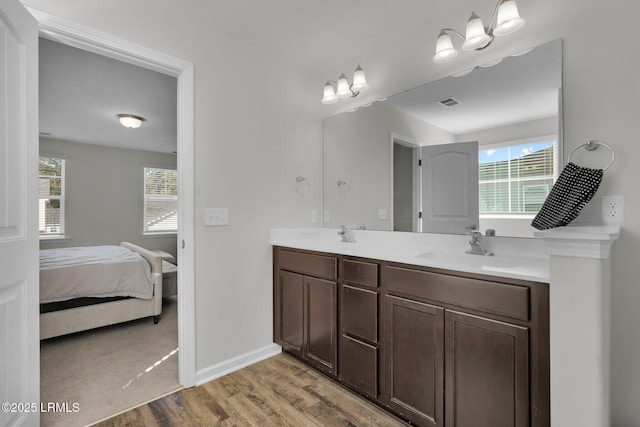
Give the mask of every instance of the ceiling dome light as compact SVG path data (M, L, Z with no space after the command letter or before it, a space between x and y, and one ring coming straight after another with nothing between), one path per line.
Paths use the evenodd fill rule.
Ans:
M130 114L117 114L116 116L122 126L129 128L139 128L145 120L144 118L136 115Z
M461 47L465 50L472 50L479 49L486 46L491 41L491 37L486 32L483 23L479 16L474 13L473 11L467 23L466 30L465 41Z
M519 15L515 0L502 0L498 9L496 26L493 32L494 35L501 36L513 33L522 27L525 22Z
M453 46L451 38L443 29L439 35L437 39L436 46L436 52L433 58L433 62L438 63L444 63L453 60L457 56L458 52Z

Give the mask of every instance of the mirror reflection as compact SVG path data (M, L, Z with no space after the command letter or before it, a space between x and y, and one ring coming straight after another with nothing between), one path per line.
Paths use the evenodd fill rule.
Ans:
M534 230L530 223L548 194L559 171L562 156L560 108L561 102L561 40L555 40L518 55L507 57L498 63L473 68L462 76L451 76L398 94L364 108L330 117L323 121L324 226L331 227L342 225L356 227L366 225L367 229L465 234L472 228L481 230L494 229L498 236L532 237Z

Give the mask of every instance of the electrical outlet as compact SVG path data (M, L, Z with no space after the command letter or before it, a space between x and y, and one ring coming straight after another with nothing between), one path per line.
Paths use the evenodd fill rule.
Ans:
M625 200L624 196L602 196L602 214L603 222L608 223L624 223L625 219Z

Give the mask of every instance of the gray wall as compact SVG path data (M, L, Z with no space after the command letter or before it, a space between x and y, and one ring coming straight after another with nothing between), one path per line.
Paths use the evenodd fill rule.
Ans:
M172 168L176 168L176 155L115 148L50 139L40 138L40 153L61 154L67 157L65 167L65 241L53 241L41 240L41 249L61 247L118 244L122 241L128 241L149 249L161 249L176 256L176 235L150 236L143 236L143 167L148 166L162 166Z
M613 427L640 426L640 333L635 332L640 322L640 262L640 197L637 190L639 149L637 120L639 88L637 71L640 66L636 32L640 1L634 0L607 2L593 0L546 0L517 2L521 15L528 21L521 31L495 40L489 48L480 52L460 52L458 59L447 64L433 64L430 59L439 29L449 25L461 27L479 2L472 0L455 1L450 7L450 16L439 16L436 25L394 28L394 35L404 36L402 46L372 36L365 47L345 37L344 44L354 56L347 61L328 61L324 69L313 70L299 66L296 58L274 57L272 53L240 45L241 40L211 24L211 11L224 5L202 2L158 2L153 0L94 2L79 0L22 0L24 3L92 28L192 62L196 70L195 89L196 281L196 348L199 371L264 347L272 342L270 227L310 225L311 209L320 207L321 119L333 114L445 76L560 37L564 39L563 68L564 132L566 152L590 139L599 139L616 149L616 162L606 173L601 189L590 207L599 214L600 195L626 195L626 225L612 252L612 374L611 387ZM326 79L350 69L359 62L366 70L370 89L354 99L327 106L320 104L321 88ZM203 207L228 206L231 220L228 227L205 227L202 220ZM295 176L304 175L311 183L311 194L305 198L295 198ZM406 11L428 17L429 2L411 2ZM274 13L283 13L285 2L273 2ZM595 161L607 154L591 153ZM253 18L269 22L270 16ZM493 1L482 5L490 11ZM484 17L490 12L478 11Z

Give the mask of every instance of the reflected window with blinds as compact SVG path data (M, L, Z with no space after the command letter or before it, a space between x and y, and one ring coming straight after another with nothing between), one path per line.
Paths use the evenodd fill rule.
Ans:
M557 137L542 137L524 141L482 147L479 151L479 207L481 216L533 216L539 211L551 189L557 176Z
M144 167L144 186L145 190L144 199L144 234L168 234L177 232L178 222L177 173L175 169L170 169L151 167Z
M60 238L64 237L64 227L65 223L64 218L65 174L65 159L48 155L39 157L39 234L41 238Z

